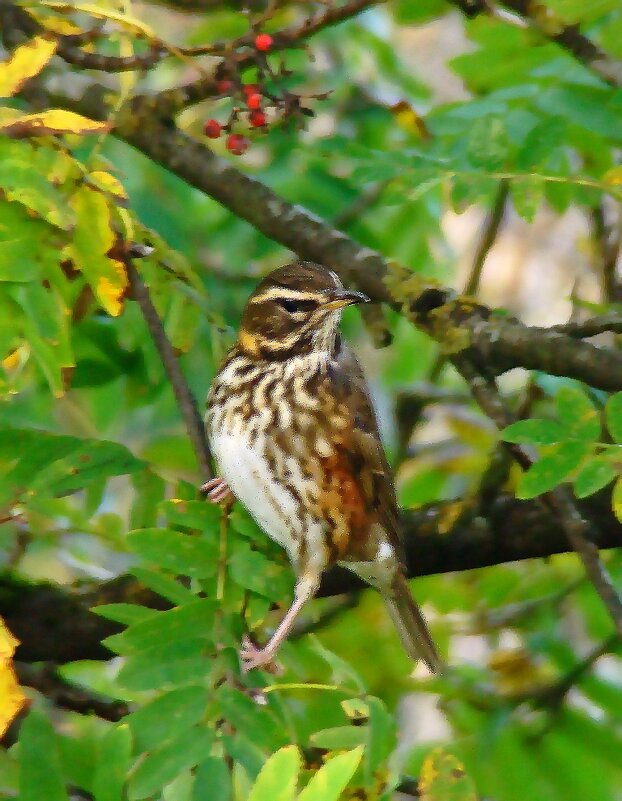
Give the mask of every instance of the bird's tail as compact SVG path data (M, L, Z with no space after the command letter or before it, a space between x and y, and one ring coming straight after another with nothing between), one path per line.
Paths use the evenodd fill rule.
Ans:
M423 660L430 670L434 673L440 672L443 665L430 634L425 620L411 593L404 575L398 570L389 591L385 590L382 594L391 617L406 651L414 661Z

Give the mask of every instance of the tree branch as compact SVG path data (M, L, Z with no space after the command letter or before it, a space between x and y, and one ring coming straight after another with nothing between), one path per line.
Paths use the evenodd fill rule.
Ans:
M205 434L204 425L195 400L184 376L173 348L167 337L162 323L152 302L147 288L131 260L131 256L146 255L145 253L139 254L135 251L127 256L125 261L133 297L139 305L155 346L158 352L172 387L197 459L203 481L212 477L210 465L210 454Z
M460 514L460 505L450 502L425 506L420 509L402 513L408 577L467 570L525 559L545 557L570 550L568 541L555 515L535 501L519 501L509 494L500 494L487 508L484 516L474 518ZM169 608L168 602L141 586L132 576L124 576L94 587L78 590L47 584L31 584L8 574L0 575L0 613L9 628L21 642L15 657L23 662L48 662L63 663L80 659L104 660L113 657L100 641L124 628L91 612L91 608L106 603L135 603L160 609ZM595 545L602 549L620 546L622 527L612 514L610 494L601 493L581 503L580 510L594 522ZM327 597L358 589L365 586L351 571L336 568L324 576L319 596Z
M560 486L540 496L542 502L546 504L557 517L568 540L581 559L587 575L608 611L618 632L622 637L622 601L607 570L600 559L590 526L582 516L574 502L567 487ZM478 374L466 358L461 358L456 365L471 388L473 396L481 408L500 430L513 422L513 417L508 411L493 382ZM514 458L523 469L528 469L532 464L532 460L520 446L506 442L506 446Z

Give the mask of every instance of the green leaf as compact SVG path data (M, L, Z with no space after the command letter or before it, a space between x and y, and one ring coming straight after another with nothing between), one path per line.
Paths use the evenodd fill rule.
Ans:
M503 440L509 442L539 445L554 444L563 441L568 438L565 430L557 421L541 419L528 419L519 421L510 425L503 430L500 435Z
M315 747L330 750L339 750L347 748L352 748L364 744L367 739L367 726L353 726L340 726L323 729L313 733L310 737L310 743Z
M0 429L0 505L16 499L26 492L63 494L83 487L91 481L122 474L141 468L144 463L137 459L121 444L99 440L87 440L30 429Z
M68 801L63 779L58 741L51 723L40 711L32 709L21 726L19 741L20 785L20 801Z
M395 721L392 715L390 715L384 703L376 697L370 696L366 699L369 706L370 717L369 717L367 746L365 752L364 770L366 782L371 784L376 773L394 750L397 742Z
M570 440L548 448L546 453L524 473L519 483L516 493L518 499L529 499L545 493L562 482L579 466L582 461L591 451L590 443L579 440Z
M109 620L129 625L148 619L157 614L157 610L136 604L122 603L115 603L111 604L103 604L92 608L91 611L96 614Z
M527 135L516 157L516 168L521 171L529 171L544 167L548 161L551 154L563 146L567 125L566 121L558 117L547 117L539 122Z
M102 738L99 749L98 757L93 779L92 790L95 801L124 801L124 788L130 766L131 750L131 736L130 729L126 722L111 728Z
M536 213L544 197L544 184L539 178L533 177L512 180L510 184L510 192L515 209L519 216L529 223L533 222Z
M337 801L354 774L361 760L364 748L358 747L350 751L332 758L318 770L298 797L297 801Z
M190 686L173 690L164 694L132 713L126 720L130 727L138 750L150 750L172 738L176 738L196 724L203 718L208 701L208 688L197 686Z
M486 116L475 121L471 127L467 145L467 155L473 166L483 168L489 171L499 170L507 161L510 150L510 144L504 122L502 117L492 116Z
M620 477L614 485L612 495L612 509L617 519L622 523L622 477Z
M161 504L161 509L165 513L169 523L182 526L201 531L218 533L222 512L219 507L206 501L199 501L172 499Z
M465 773L462 763L454 756L437 747L425 760L421 770L419 785L421 801L479 801L472 781Z
M214 740L214 732L204 727L196 727L192 730L185 731L173 741L168 742L152 752L140 763L130 779L128 787L128 797L130 801L146 798L154 794L177 777L182 772L194 767L209 756Z
M576 497L583 498L595 493L611 482L618 474L616 468L609 459L601 455L590 459L586 461L575 478L574 486L574 490Z
M223 758L209 757L199 765L196 770L192 801L230 801L232 796L231 775L228 767Z
M0 138L0 187L4 192L5 202L1 204L3 208L10 205L7 201L14 201L24 207L21 211L28 209L30 213L24 221L23 227L33 233L42 225L42 218L55 227L67 232L75 222L75 216L61 187L64 180L78 171L77 163L66 153L49 148L36 147L27 141L17 141L6 138ZM50 248L59 238L59 232L48 226L47 237ZM19 240L21 232L19 228L6 227L13 240ZM58 253L50 254L58 261ZM3 213L1 219L6 220Z
M600 436L601 430L600 417L597 410L583 391L572 387L562 387L556 397L557 413L562 424L566 429L569 436L588 441L594 441Z
M223 715L234 728L242 733L256 745L270 752L286 744L287 738L283 725L276 717L270 707L261 707L253 700L241 691L231 687L224 686L219 689L218 697Z
M173 643L159 643L155 646L125 658L117 679L120 685L129 690L135 692L181 686L186 686L205 681L212 667L208 657L206 643L199 639L177 641Z
M275 563L259 552L252 549L250 544L245 541L235 542L235 548L228 558L228 567L232 579L241 586L275 601L280 601L291 589L291 573L282 566Z
M248 801L293 801L295 795L301 764L300 752L296 746L291 745L282 748L271 756L263 766L249 795Z
M161 528L151 528L130 532L128 539L131 548L138 553L145 559L177 574L198 578L205 578L215 574L218 564L218 545L216 540L211 541L199 536L195 536Z
M130 572L137 578L140 583L152 590L176 606L187 604L193 602L197 598L196 594L171 575L138 566L132 568Z
M102 642L119 653L130 654L147 649L169 646L173 643L186 640L191 641L211 640L213 635L214 616L217 606L213 599L201 599L170 610L159 612L145 620L132 625L121 634L112 635Z
M606 405L606 411L607 427L613 439L617 443L622 444L622 392L618 392L610 396Z

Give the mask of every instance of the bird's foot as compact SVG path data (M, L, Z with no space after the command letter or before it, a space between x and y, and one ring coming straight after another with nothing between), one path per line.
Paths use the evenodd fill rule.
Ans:
M224 479L219 477L214 477L201 486L201 492L206 494L208 499L212 502L217 504L228 503L233 500L233 495L228 485Z
M240 651L241 667L243 673L247 673L252 669L261 667L268 672L275 674L280 672L279 668L273 661L275 654L273 649L269 647L261 648L251 641L250 637L245 636L242 642L242 646Z

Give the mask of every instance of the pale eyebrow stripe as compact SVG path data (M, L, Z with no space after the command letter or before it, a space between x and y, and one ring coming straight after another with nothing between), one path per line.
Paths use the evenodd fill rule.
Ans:
M318 302L322 302L325 298L324 294L320 293L313 293L302 290L291 289L284 287L273 287L250 299L249 303L254 304L264 302L268 300L306 300Z

